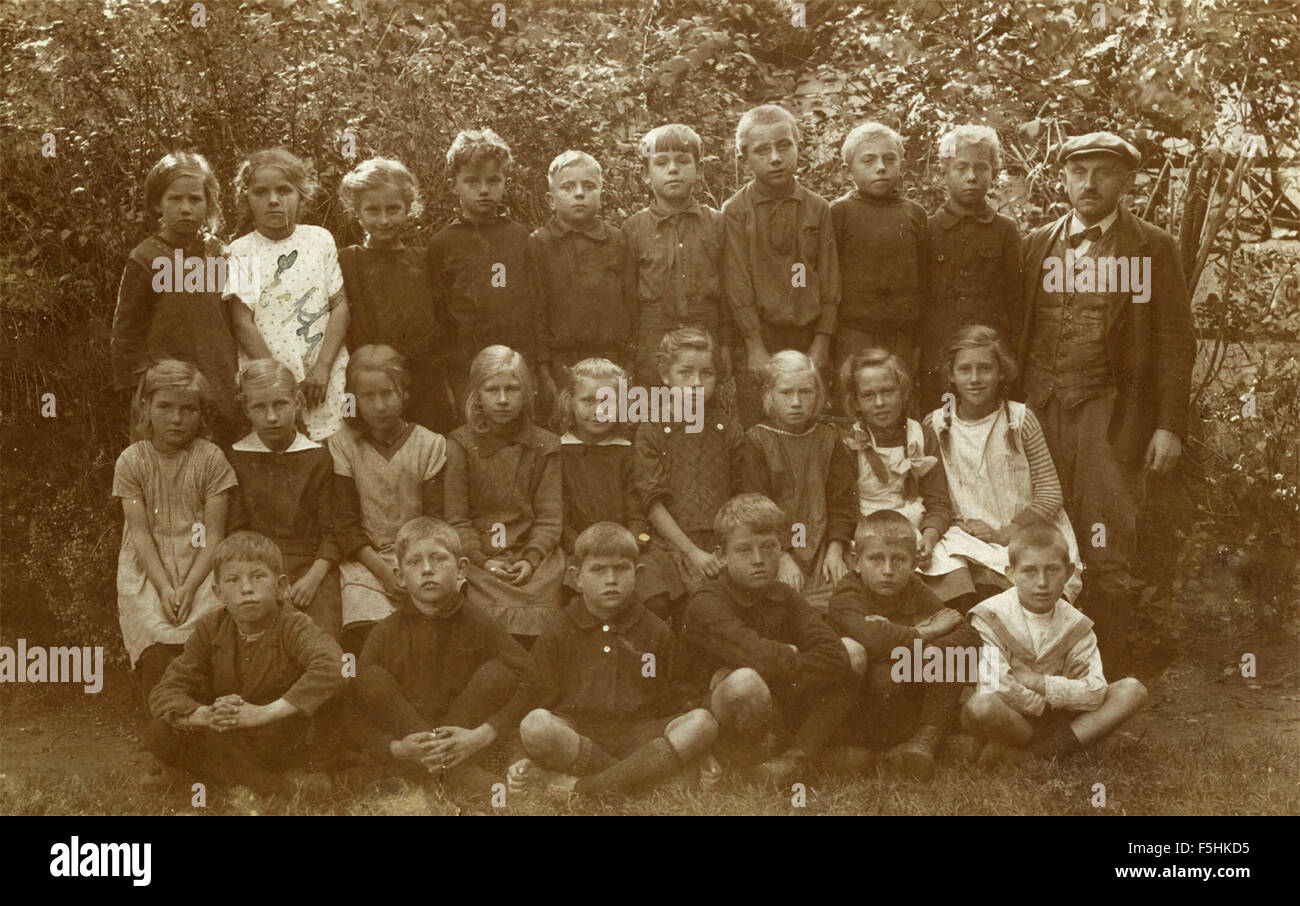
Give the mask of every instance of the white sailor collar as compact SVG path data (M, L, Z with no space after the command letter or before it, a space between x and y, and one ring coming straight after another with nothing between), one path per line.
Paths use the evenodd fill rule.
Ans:
M275 452L264 443L255 430L231 446L232 450L240 452L271 453ZM305 450L320 448L321 444L312 440L300 432L297 432L291 444L284 450L279 452L287 453L298 452Z

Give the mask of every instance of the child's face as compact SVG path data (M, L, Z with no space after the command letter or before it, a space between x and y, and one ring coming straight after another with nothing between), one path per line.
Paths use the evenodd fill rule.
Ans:
M1032 548L1022 551L1016 565L1011 571L1021 605L1033 613L1049 613L1062 596L1064 587L1073 572L1073 566L1062 551L1048 547L1039 549Z
M254 172L247 188L246 195L257 231L271 239L283 239L291 235L296 224L300 201L298 190L281 169L273 166L264 166Z
M289 446L296 434L296 417L300 403L299 394L296 388L287 387L280 383L252 388L245 393L245 413L257 434L266 446L275 451L281 451Z
M942 173L950 198L965 207L974 209L981 208L992 183L993 168L987 152L981 148L968 143L958 145L954 159L942 159Z
M699 388L699 403L707 403L711 398L718 380L712 354L703 350L688 349L680 352L666 370L661 371L661 378L668 387Z
M560 221L568 225L585 226L594 223L600 211L602 179L600 173L591 165L579 162L565 167L556 174L554 184L549 187L549 198L555 214Z
M884 367L870 367L859 370L855 377L855 402L863 423L873 429L891 429L897 427L902 420L904 402L902 389L891 371Z
M174 242L181 243L191 240L206 223L208 215L208 205L203 180L196 175L180 175L173 179L164 190L157 210L163 235Z
M592 378L575 378L572 390L573 398L572 408L573 428L575 435L585 442L592 442L601 440L613 433L617 426L616 421L603 421L598 417L601 388L610 385Z
M915 543L905 543L900 540L894 541L872 536L865 539L857 554L857 568L859 575L873 594L884 599L892 599L901 593L908 583L916 564L916 554Z
M152 441L156 449L165 453L174 452L188 445L197 434L202 418L201 398L197 392L164 388L153 392L149 404L149 418L152 431Z
M752 591L763 589L776 579L783 549L781 538L773 533L758 533L748 527L742 526L732 531L720 552L730 579L743 589Z
M876 137L862 142L854 152L849 164L850 174L858 190L864 194L879 198L886 198L896 189L901 177L902 160L896 143L885 137Z
M242 627L256 627L270 621L277 605L278 595L287 593L289 583L286 575L277 576L267 564L259 560L231 560L213 572L213 586L216 596L237 624Z
M634 561L625 557L593 555L586 558L580 568L570 567L585 604L592 613L602 618L614 617L625 608L634 597L636 574Z
M401 246L403 232L409 218L409 207L398 187L386 185L363 191L357 201L357 214L359 222L366 233L368 246L376 248Z
M794 180L798 156L798 144L793 128L789 123L759 124L751 128L747 137L744 159L758 182L771 191L782 192L788 191Z
M797 432L804 430L816 415L817 387L815 375L809 373L784 373L778 376L770 392L775 426L784 430Z
M480 405L485 416L491 424L499 426L510 424L520 415L524 407L524 389L518 377L509 372L499 372L486 379L477 391Z
M650 156L647 161L649 183L655 197L671 204L684 204L690 199L697 177L697 164L693 155L686 151L661 151Z
M351 389L356 399L357 411L364 423L374 431L383 431L394 428L400 421L406 400L406 396L387 373L377 370L363 370L355 374Z
M469 562L464 558L458 558L434 538L416 540L407 546L400 561L397 576L397 584L417 603L433 608L445 601L456 592Z
M488 159L473 165L462 167L451 181L453 190L459 201L463 215L469 220L484 221L495 216L504 196L506 181L504 169L500 162Z
M999 398L1000 369L995 351L991 346L959 350L954 359L950 375L959 400L971 408L982 410L994 406Z

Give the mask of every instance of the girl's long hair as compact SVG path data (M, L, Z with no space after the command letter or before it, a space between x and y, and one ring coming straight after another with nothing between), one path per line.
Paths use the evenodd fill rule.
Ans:
M467 386L466 411L466 423L476 432L482 433L490 430L491 425L478 399L478 391L487 380L498 373L509 372L519 381L523 390L524 402L523 414L531 421L534 417L535 399L535 386L524 357L510 347L502 345L494 345L483 348L474 358L470 367Z
M261 150L250 154L240 167L235 178L234 189L237 219L237 234L242 236L254 229L254 221L246 193L257 171L266 167L273 167L281 171L299 194L298 224L302 221L303 208L311 202L319 187L310 164L283 148Z
M952 373L957 355L963 350L992 348L999 367L999 398L1007 423L1007 442L1010 449L1017 450L1016 432L1012 429L1010 408L1007 402L1009 391L1018 373L1018 367L1007 343L998 331L990 327L976 324L964 327L955 332L943 351L945 380L951 392L956 396ZM956 408L955 404L943 407L943 418L937 432L939 441L946 453L949 449L953 414Z

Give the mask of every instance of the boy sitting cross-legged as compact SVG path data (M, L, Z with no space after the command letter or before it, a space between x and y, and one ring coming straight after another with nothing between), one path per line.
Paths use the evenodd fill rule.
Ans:
M359 661L351 724L356 740L382 762L401 764L400 772L414 780L438 776L457 792L489 800L494 779L481 764L484 752L502 733L513 732L526 707L524 694L533 671L532 659L501 625L464 598L458 588L468 566L457 531L443 521L420 516L403 525L396 536L395 547L399 565L397 583L406 595L405 603L371 630Z
M815 755L838 727L852 704L856 681L845 646L798 592L776 579L785 539L791 530L779 506L760 494L734 496L718 511L714 526L724 567L721 575L693 595L684 613L684 678L707 690L707 701L739 763L745 761L745 748L758 749L769 729L785 747L780 757L769 758L758 765L760 775L782 784L798 774L807 758Z
M939 682L895 682L893 652L901 646L915 658L914 641L920 639L925 648L936 647L943 651L946 665L949 648L972 652L977 664L980 637L958 612L945 606L915 572L917 532L905 515L893 510L878 510L861 520L855 538L855 569L840 581L830 602L829 623L845 639L855 671L865 675L857 705L841 735L851 747L893 745L885 754L885 763L918 780L933 777L935 751L957 716L963 685L976 677L941 676ZM846 753L858 764L870 763L861 749ZM910 669L904 679L913 678Z
M1014 587L975 605L967 615L986 643L999 649L1003 664L997 692L978 692L968 700L961 714L963 728L989 740L979 758L982 766L1015 757L1020 749L1042 758L1065 757L1106 736L1143 707L1148 693L1140 681L1131 677L1107 684L1091 620L1062 598L1062 591L1073 570L1065 540L1055 528L1037 522L1018 529L1007 547Z
M629 530L613 522L600 522L587 527L576 540L570 578L580 592L531 649L537 664L537 685L531 700L541 706L527 714L519 727L527 758L510 767L507 784L514 791L597 798L614 795L652 784L709 752L718 731L714 717L704 708L680 711L672 679L674 639L667 625L635 599L635 575L638 544Z
M272 540L251 531L238 531L223 539L213 552L212 579L214 590L223 607L206 615L196 624L182 654L170 664L148 699L154 719L146 732L145 745L162 764L183 767L204 781L245 785L259 794L292 796L297 787L281 772L303 766L324 753L321 710L343 687L342 652L338 644L307 616L288 605L289 581L283 570L281 553Z

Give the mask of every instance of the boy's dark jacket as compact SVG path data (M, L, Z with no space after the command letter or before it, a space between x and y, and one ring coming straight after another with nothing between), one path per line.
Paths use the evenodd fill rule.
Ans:
M1132 303L1128 294L1114 294L1105 344L1110 368L1118 392L1107 436L1119 461L1141 462L1154 430L1166 429L1186 440L1189 414L1191 374L1195 353L1187 288L1174 239L1168 232L1139 219L1121 204L1115 224L1115 256L1151 258L1151 298L1145 303ZM1036 302L1044 274L1043 263L1059 234L1067 229L1072 212L1031 232L1026 238L1024 260L1024 320L1019 332L1018 355L1023 370L1028 352Z

